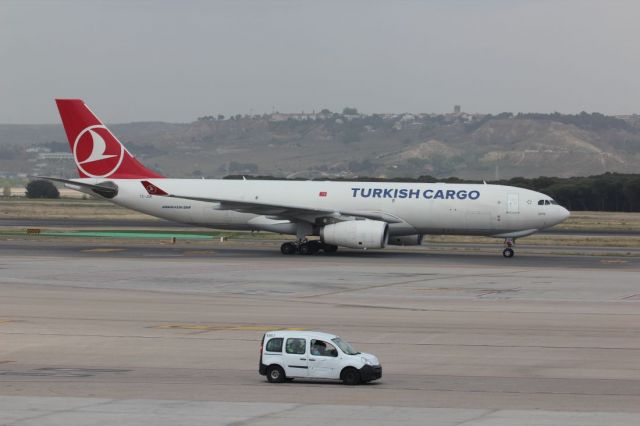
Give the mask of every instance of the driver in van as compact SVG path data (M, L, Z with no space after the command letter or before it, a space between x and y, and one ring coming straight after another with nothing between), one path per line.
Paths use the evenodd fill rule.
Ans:
M312 344L310 349L311 355L321 356L325 356L326 352L327 351L325 342L318 340L314 340Z

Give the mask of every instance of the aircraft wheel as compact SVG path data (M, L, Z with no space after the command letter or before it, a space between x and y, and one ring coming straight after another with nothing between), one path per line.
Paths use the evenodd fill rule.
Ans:
M324 244L323 247L324 252L330 254L337 252L338 248L338 246L328 244Z
M310 254L317 254L320 250L322 246L320 242L316 240L315 240L307 242L307 245L310 251L309 255Z
M305 243L301 244L298 248L298 253L304 255L313 255L318 253L320 249L319 243L316 241L312 241Z
M300 244L298 248L298 253L302 255L308 255L312 254L312 250L309 243L302 243L304 244Z
M503 250L503 256L506 258L510 258L514 256L514 250L510 248L507 248Z
M291 255L295 253L296 253L296 245L290 242L286 242L281 245L281 253L285 255Z

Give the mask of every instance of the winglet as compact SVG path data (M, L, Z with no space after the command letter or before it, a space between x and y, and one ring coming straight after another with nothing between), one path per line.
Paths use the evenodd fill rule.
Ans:
M152 195L163 196L168 196L169 194L155 185L150 182L145 180L146 181L141 181L142 184L148 193L148 194Z

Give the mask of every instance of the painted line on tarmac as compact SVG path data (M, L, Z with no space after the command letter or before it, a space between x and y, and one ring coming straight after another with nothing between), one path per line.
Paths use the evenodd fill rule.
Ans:
M94 249L85 249L81 250L81 252L90 253L102 253L119 252L127 250L123 248L96 248Z
M186 255L213 255L217 254L217 252L213 250L191 250L187 251L184 251L183 254Z
M299 328L282 327L270 325L241 325L219 324L164 324L151 327L157 329L171 329L186 330L209 331L271 331L276 330L301 331L305 329Z

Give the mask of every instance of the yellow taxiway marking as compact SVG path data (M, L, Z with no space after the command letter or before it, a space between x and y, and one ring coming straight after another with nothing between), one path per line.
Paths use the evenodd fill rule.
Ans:
M14 322L13 320L0 320L0 325L1 325Z
M115 252L124 251L127 249L119 248L97 248L93 249L86 249L81 251L84 252L89 252L100 253Z
M152 328L163 329L196 330L201 331L260 331L283 330L300 331L305 329L299 328L281 327L269 325L248 325L202 324L161 324Z

